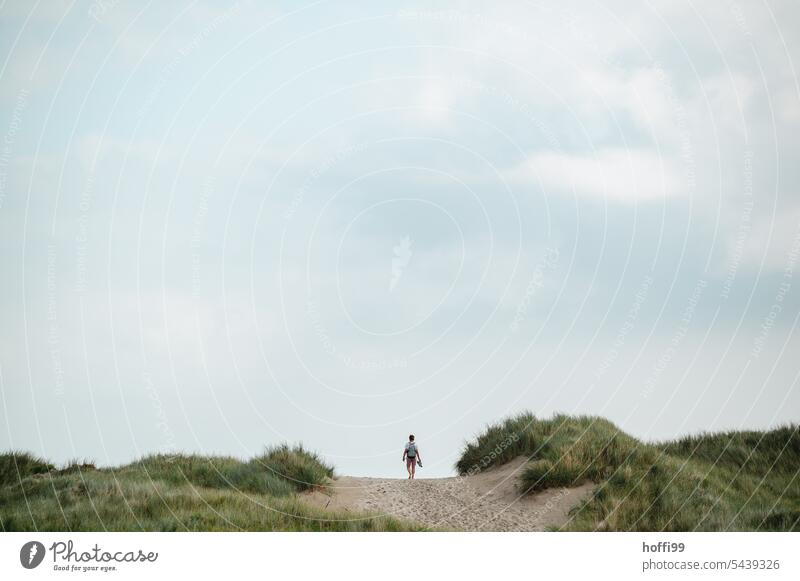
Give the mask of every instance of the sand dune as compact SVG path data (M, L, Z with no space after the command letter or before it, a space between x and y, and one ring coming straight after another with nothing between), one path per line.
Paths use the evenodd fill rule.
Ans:
M551 489L521 497L515 486L518 473L527 460L519 458L504 465L472 476L417 480L355 477L346 476L337 478L326 492L316 491L306 495L306 499L317 506L346 511L367 511L412 520L430 527L471 531L541 531L549 527L558 527L567 521L569 510L590 494L594 484L586 483L576 487Z

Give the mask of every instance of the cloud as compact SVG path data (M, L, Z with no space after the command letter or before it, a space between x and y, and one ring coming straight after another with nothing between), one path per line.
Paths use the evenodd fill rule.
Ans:
M679 167L670 159L648 151L608 148L589 154L542 152L533 154L523 163L509 172L507 177L511 182L523 187L527 186L542 187L546 193L559 193L602 198L612 201L630 203L663 199L669 196L685 194L687 190L681 180Z

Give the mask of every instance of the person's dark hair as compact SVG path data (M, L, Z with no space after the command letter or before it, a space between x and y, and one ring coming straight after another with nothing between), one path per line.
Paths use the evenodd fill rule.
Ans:
M415 438L413 434L409 435L409 441L414 441Z

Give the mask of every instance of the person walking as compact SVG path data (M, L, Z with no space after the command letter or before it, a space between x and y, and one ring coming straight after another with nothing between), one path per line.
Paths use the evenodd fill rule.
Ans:
M402 459L406 464L408 475L408 479L415 479L415 469L418 461L420 466L422 466L421 457L419 453L419 449L415 441L415 437L412 433L409 437L409 441L405 445L404 451Z

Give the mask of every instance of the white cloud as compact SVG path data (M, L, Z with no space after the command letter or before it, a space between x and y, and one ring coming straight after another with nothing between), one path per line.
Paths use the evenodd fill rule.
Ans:
M507 178L518 185L542 186L546 193L574 193L580 196L590 196L623 202L647 201L685 193L686 189L681 181L679 169L672 160L647 151L618 149L604 149L591 154L574 154L547 152L535 153L522 164L510 172Z

